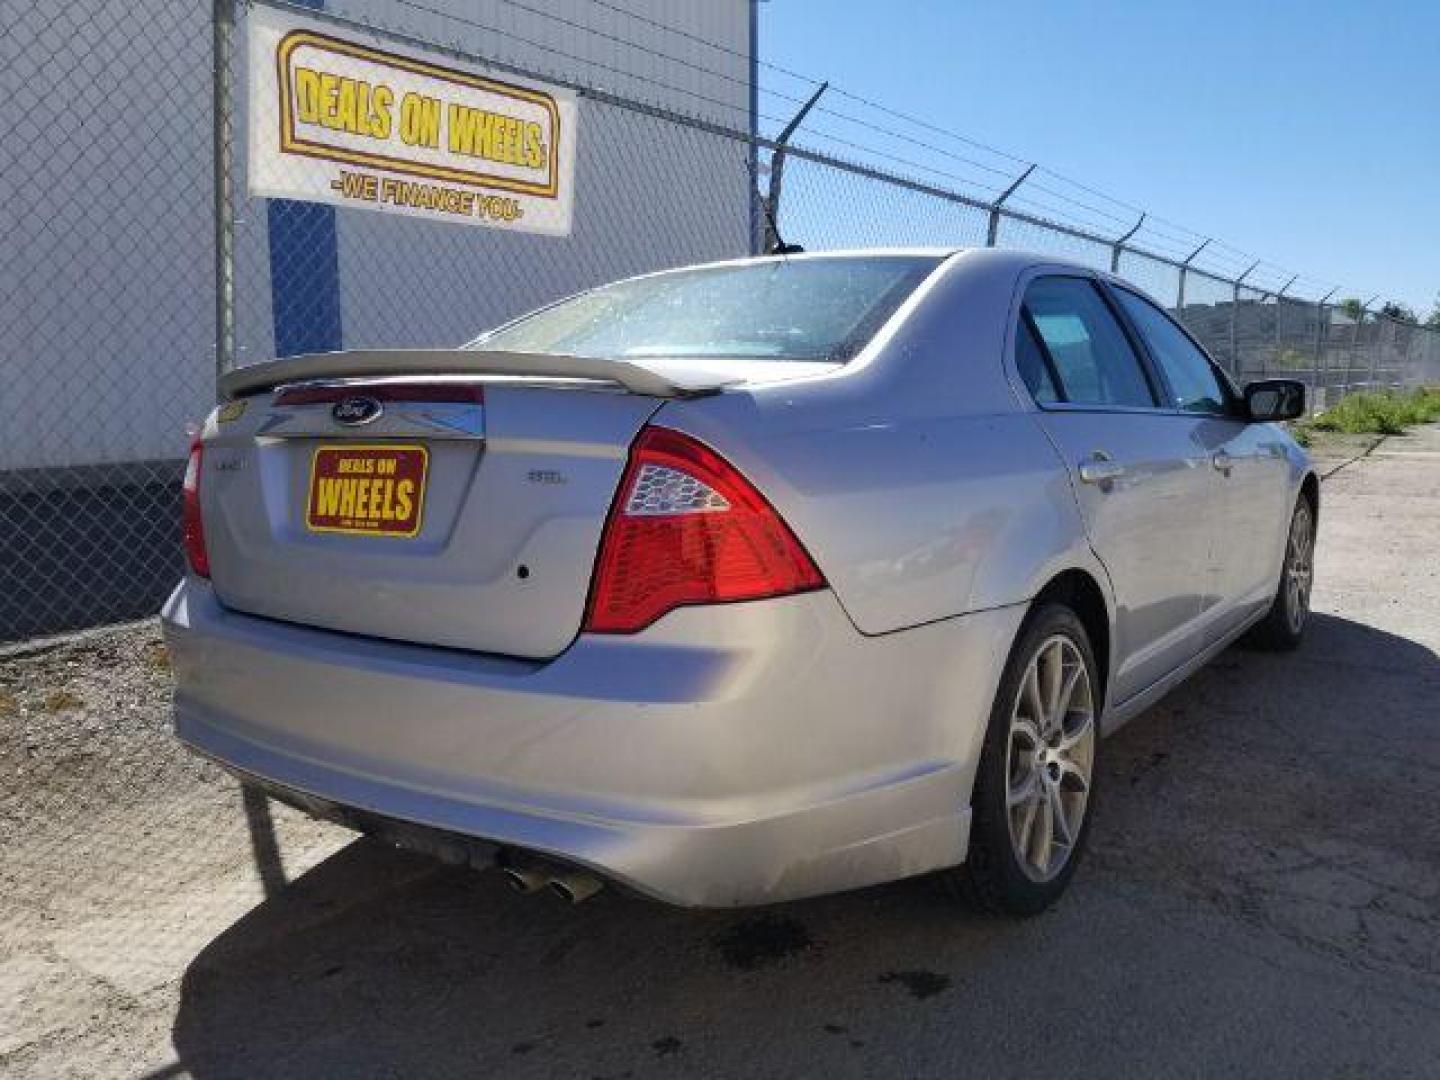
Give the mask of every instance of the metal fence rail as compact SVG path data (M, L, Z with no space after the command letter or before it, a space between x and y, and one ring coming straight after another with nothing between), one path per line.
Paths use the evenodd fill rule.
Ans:
M740 76L726 76L712 107L683 109L663 94L616 93L613 73L531 41L522 61L486 48L473 20L415 22L415 5L386 0L310 13L375 41L440 49L466 62L566 85L580 94L576 227L564 239L461 227L358 210L247 197L244 32L252 5L218 0L211 11L186 0L108 1L49 16L17 4L0 17L0 111L18 196L0 204L0 244L27 272L6 274L0 292L0 338L7 368L0 414L0 641L153 612L179 574L177 510L185 427L209 408L216 371L277 356L343 347L455 345L485 327L570 292L625 275L753 251L765 231L756 207L782 144L748 131ZM990 200L818 149L800 127L797 143L784 145L784 187L774 205L782 236L811 250L874 245L1002 246L1051 253L1123 275L1169 307L1239 381L1280 374L1305 380L1321 405L1358 389L1440 383L1440 332L1256 283L1250 272L1227 276L1202 251L1175 256L1141 220L1109 234L1048 216L1027 199L1028 170ZM87 123L70 120L77 99L87 105Z

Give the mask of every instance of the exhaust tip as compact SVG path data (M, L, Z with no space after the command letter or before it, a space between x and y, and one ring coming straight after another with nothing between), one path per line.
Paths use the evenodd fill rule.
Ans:
M544 876L531 869L515 866L502 867L502 873L510 888L519 893L532 893L544 886L545 880Z
M588 875L577 873L568 873L556 876L549 881L549 888L554 894L571 904L578 904L598 893L603 887L603 881Z

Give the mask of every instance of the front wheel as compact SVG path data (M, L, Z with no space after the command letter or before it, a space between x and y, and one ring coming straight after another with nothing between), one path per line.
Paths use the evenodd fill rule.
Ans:
M1308 620L1313 571L1315 535L1314 512L1309 500L1303 495L1298 499L1291 521L1280 579L1271 607L1265 616L1246 636L1245 643L1257 648L1278 651L1294 650L1300 643Z
M952 872L965 896L978 909L999 914L1032 915L1046 908L1062 894L1072 876L1086 840L1093 803L1101 691L1092 649L1084 626L1071 608L1049 603L1029 615L1007 661L990 719L974 786L970 847L965 865Z

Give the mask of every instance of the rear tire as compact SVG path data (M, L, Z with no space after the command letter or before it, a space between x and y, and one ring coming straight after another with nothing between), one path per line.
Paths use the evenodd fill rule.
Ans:
M1028 917L1046 909L1064 892L1084 850L1092 812L1103 693L1088 634L1075 612L1060 603L1046 603L1027 616L1005 665L984 741L973 793L970 843L966 864L947 873L964 898L980 912Z
M1315 537L1314 510L1307 498L1301 494L1293 511L1280 578L1272 604L1265 617L1248 632L1243 640L1244 645L1267 651L1292 651L1300 645L1308 621L1310 592L1313 579L1313 561Z

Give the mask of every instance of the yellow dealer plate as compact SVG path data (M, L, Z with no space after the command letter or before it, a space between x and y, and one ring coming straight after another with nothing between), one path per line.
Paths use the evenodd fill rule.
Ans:
M417 536L421 528L429 455L423 445L379 444L321 445L312 456L305 522L309 531L405 538Z

